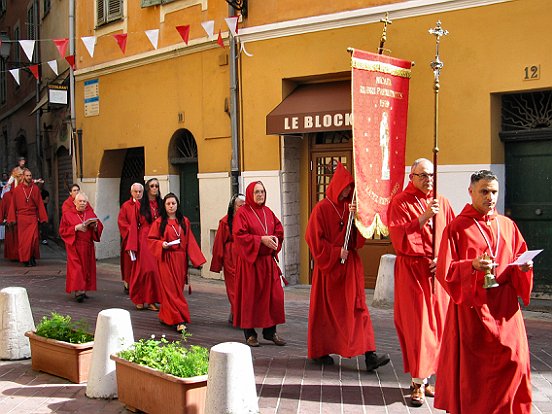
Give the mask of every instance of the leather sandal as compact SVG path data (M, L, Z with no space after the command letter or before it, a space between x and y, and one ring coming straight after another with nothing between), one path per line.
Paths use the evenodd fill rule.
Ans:
M252 335L253 336L249 336L246 341L246 344L251 347L259 347L260 345L256 337Z
M422 406L425 400L424 390L424 386L420 384L415 384L413 383L411 387L412 387L411 395L410 397L411 405L415 407L419 407Z
M283 346L286 345L287 342L276 333L274 333L272 337L267 337L263 336L263 338L269 341L271 341L275 344L279 346Z
M426 384L425 387L425 396L428 397L434 397L435 395L435 390L434 386L430 384Z
M176 330L178 333L182 333L186 331L186 325L183 323L179 324L176 325Z
M144 310L144 305L142 304L136 304L135 306L137 310L142 311L140 310Z
M158 307L154 304L149 304L147 307L148 310L153 311L159 311L159 307Z

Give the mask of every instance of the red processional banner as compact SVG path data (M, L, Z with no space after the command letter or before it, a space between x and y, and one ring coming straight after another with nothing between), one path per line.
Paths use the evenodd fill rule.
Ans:
M387 218L387 208L393 196L402 189L404 181L406 136L409 84L412 62L353 49L352 58L352 103L354 164L357 204L356 226L364 237L371 238L375 234L388 235Z

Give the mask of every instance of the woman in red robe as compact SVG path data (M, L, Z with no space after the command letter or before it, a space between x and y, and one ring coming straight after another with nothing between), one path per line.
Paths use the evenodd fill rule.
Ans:
M389 355L377 355L373 328L365 297L363 264L357 252L364 244L365 240L353 224L347 250L343 249L347 226L349 211L355 211L356 205L350 210L354 184L353 176L339 162L326 192L326 198L317 203L310 215L305 237L315 263L311 288L308 331L308 357L323 365L332 365L334 361L330 354L337 354L347 358L365 354L366 369L370 371L388 363Z
M67 256L66 293L74 292L77 302L82 302L87 298L86 291L96 291L96 263L94 242L99 242L103 230L103 226L94 212L86 208L88 201L87 196L83 193L78 193L75 198L75 209L66 211L62 216L59 231L61 237L65 243Z
M511 265L528 247L514 222L507 217L497 214L495 207L498 196L498 181L495 175L486 169L473 173L469 190L473 204L467 204L459 215L445 228L439 251L436 276L451 297L445 325L437 372L435 407L453 414L489 413L529 414L531 410L530 356L526 332L518 297L528 306L533 283L532 261L519 265ZM483 284L486 271L494 273L499 286L485 289Z
M130 224L138 229L138 252L135 265L133 268L129 286L130 298L138 310L145 309L156 311L160 310L156 304L160 302L159 283L159 272L156 259L153 255L149 247L147 242L152 223L160 216L159 212L163 202L159 194L159 182L155 177L147 181L145 185L145 190L146 194L140 199L139 203L140 207L138 216L132 216L140 222Z
M230 200L228 207L227 215L222 218L219 223L212 249L212 257L210 271L217 273L224 269L224 278L227 294L231 309L228 322L233 323L235 292L235 260L236 262L232 232L233 219L237 211L245 202L245 196L241 194L235 194Z
M166 325L175 326L177 331L181 333L186 330L186 323L191 321L188 305L183 292L188 276L188 259L194 267L198 267L205 263L206 261L192 233L189 219L181 213L179 200L175 194L169 193L164 198L159 218L152 225L148 237L148 245L157 261L159 269L161 305L159 315L160 321Z
M233 234L235 247L237 255L236 268L236 290L234 322L234 326L243 328L247 345L254 347L259 346L255 327L263 327L263 338L280 346L286 345L286 341L276 333L276 325L285 323L284 294L281 282L281 272L277 263L277 254L281 250L284 236L282 224L271 210L265 206L266 196L266 191L262 182L258 181L249 184L246 191L246 204L238 210L233 223Z

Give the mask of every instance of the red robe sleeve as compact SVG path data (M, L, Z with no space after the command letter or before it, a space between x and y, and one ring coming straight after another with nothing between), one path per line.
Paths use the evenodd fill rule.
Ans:
M393 243L393 247L398 254L406 256L425 256L424 245L422 235L422 230L418 218L420 214L413 205L407 202L404 198L403 193L399 193L392 201L388 209L388 215L390 236Z
M77 209L73 211L69 211L62 215L62 218L60 223L59 232L60 236L64 242L69 245L73 245L76 240L76 233L75 226L82 223L81 219L77 216ZM95 242L99 242L103 231L103 224L98 220L96 229L92 226L88 226L88 230L91 240ZM87 219L97 217L94 213L91 214L88 209L85 218Z
M163 249L164 235L160 235L160 230L161 218L157 218L152 224L148 236L148 246L154 257L158 260L162 260L163 253Z
M48 216L42 198L40 194L40 191L37 191L35 198L34 196L36 207L37 205L38 213L38 219L40 223L47 223L48 221ZM38 187L35 188L38 190Z
M326 218L324 212L323 201L320 201L313 210L307 226L305 238L309 247L314 260L322 271L326 272L336 265L340 259L341 251L341 246L335 243L335 240L329 240L326 235L333 233L327 227L331 225L331 221Z
M17 188L16 186L16 188L12 188L11 193L12 193L11 197L11 201L9 207L8 206L7 222L11 224L15 223L16 222L16 218L15 199L15 195Z
M218 273L222 271L224 260L224 248L230 237L229 229L227 223L228 216L226 216L220 220L219 223L212 249L212 258L210 267L210 271Z
M138 206L138 202L133 202L132 199L122 204L118 217L118 225L122 240L122 246L125 251L138 251Z
M526 272L521 271L518 266L510 266L511 278L512 283L518 295L522 300L525 306L529 305L531 292L533 288L533 270ZM512 241L514 257L516 260L523 252L527 251L527 246L516 224L512 222L514 229L514 236Z
M261 235L252 234L249 229L250 220L252 213L248 213L245 206L238 210L233 223L233 230L234 242L238 247L237 251L240 256L244 258L247 262L251 263L255 262L262 246L261 241Z
M198 245L194 235L191 229L190 220L186 217L184 217L184 223L186 227L186 237L181 239L181 244L184 249L186 249L188 259L189 259L194 267L199 267L204 264L206 260Z

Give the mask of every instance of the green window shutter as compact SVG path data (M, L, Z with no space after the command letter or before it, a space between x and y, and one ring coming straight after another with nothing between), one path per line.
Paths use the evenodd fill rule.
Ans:
M161 0L141 0L141 7L143 8L155 5L159 5L161 2Z
M123 17L123 0L107 0L108 9L107 12L107 22L109 22L120 19Z
M105 23L106 23L105 3L105 0L97 0L97 25L99 26Z

